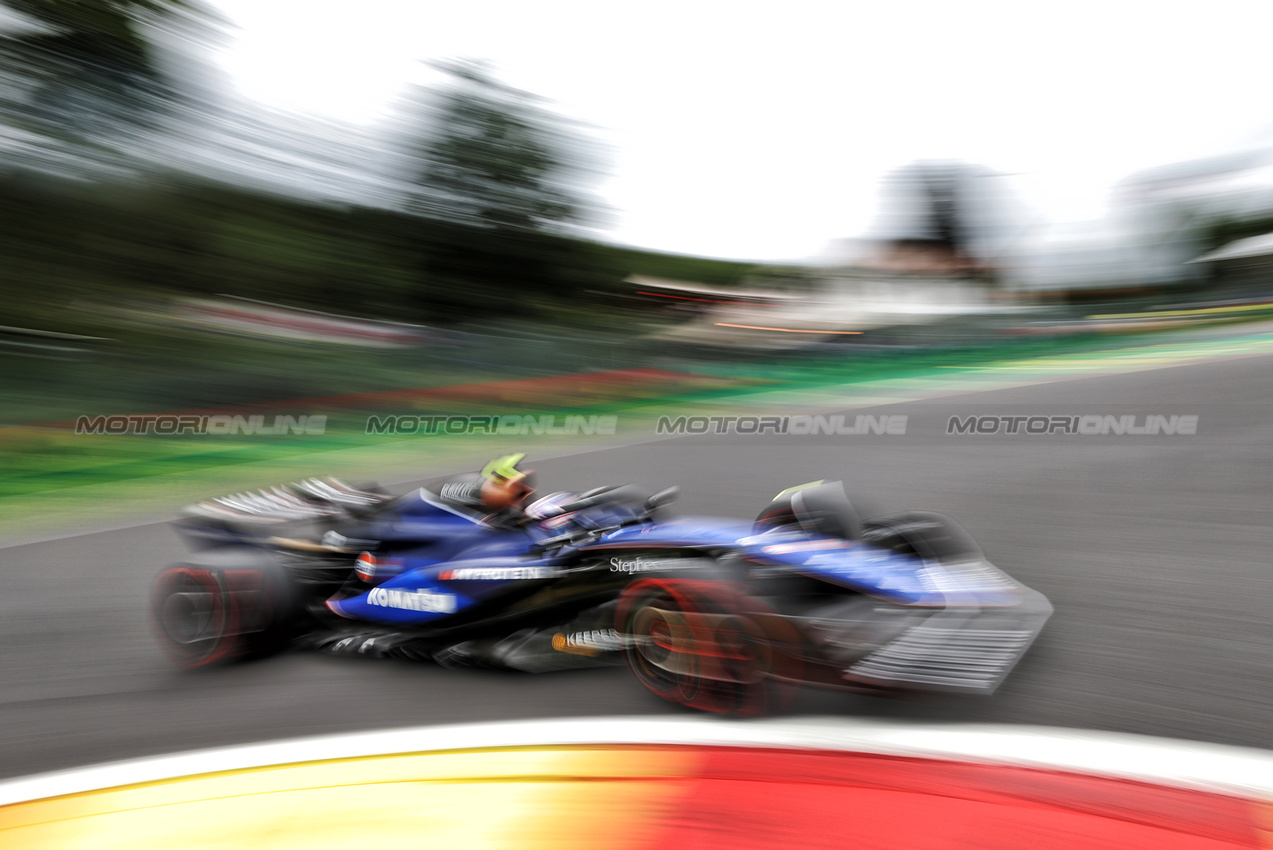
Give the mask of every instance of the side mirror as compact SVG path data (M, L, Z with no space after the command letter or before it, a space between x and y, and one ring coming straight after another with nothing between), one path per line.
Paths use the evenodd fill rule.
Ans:
M645 510L648 514L673 502L679 497L679 486L673 486L657 493L649 497L645 502Z

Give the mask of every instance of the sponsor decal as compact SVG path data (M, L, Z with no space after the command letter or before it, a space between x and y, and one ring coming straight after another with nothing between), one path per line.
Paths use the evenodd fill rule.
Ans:
M567 634L560 632L554 634L552 640L552 648L559 652L590 656L594 656L603 651L616 651L622 648L623 641L614 628L589 630Z
M687 566L692 566L694 562L683 559L647 559L639 557L633 558L622 558L616 557L610 559L609 566L610 572L631 574L641 572L675 569Z
M377 606L432 613L453 613L457 607L456 597L451 594L439 593L425 589L409 590L391 589L380 587L368 592L368 603Z
M549 567L524 567L482 568L474 567L445 570L439 574L440 579L451 581L478 580L519 580L551 578L558 572Z

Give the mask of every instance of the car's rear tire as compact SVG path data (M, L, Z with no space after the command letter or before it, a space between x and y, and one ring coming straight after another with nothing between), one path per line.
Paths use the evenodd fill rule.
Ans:
M193 668L216 664L237 654L238 635L232 622L233 612L219 571L174 565L163 571L156 581L152 602L152 613L161 645L171 660L180 667Z
M295 628L297 616L289 581L279 568L235 569L189 565L176 565L163 571L156 581L152 598L152 615L161 645L171 660L179 666L189 669L271 654L285 647Z

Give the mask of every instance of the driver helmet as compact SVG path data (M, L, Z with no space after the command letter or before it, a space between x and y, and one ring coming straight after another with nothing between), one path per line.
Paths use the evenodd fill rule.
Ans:
M518 453L497 458L486 465L481 472L480 494L482 505L487 510L496 511L520 508L535 491L533 470L519 470L517 465L525 458L525 453Z

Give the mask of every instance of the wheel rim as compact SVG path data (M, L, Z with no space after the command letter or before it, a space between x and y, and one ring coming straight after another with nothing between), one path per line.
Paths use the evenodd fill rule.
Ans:
M213 627L214 609L212 593L183 591L170 594L162 603L161 622L164 630L175 643L187 645L214 638L216 635Z
M629 667L643 685L665 699L710 712L750 716L767 712L769 686L765 673L767 662L762 646L757 644L750 619L736 611L732 599L715 588L688 587L661 583L657 586L640 588L625 601L622 630L630 638L624 652Z
M211 571L175 568L161 576L155 603L155 617L167 651L181 666L198 666L210 663L224 656L229 651L226 640L229 613L224 593L216 576Z
M634 614L629 636L633 639L627 655L632 670L646 687L665 698L680 701L690 700L697 689L693 655L677 649L677 633L684 630L683 625L669 621L680 613L665 607L674 604L667 597L654 597L642 601ZM674 661L687 666L683 669L674 669Z

